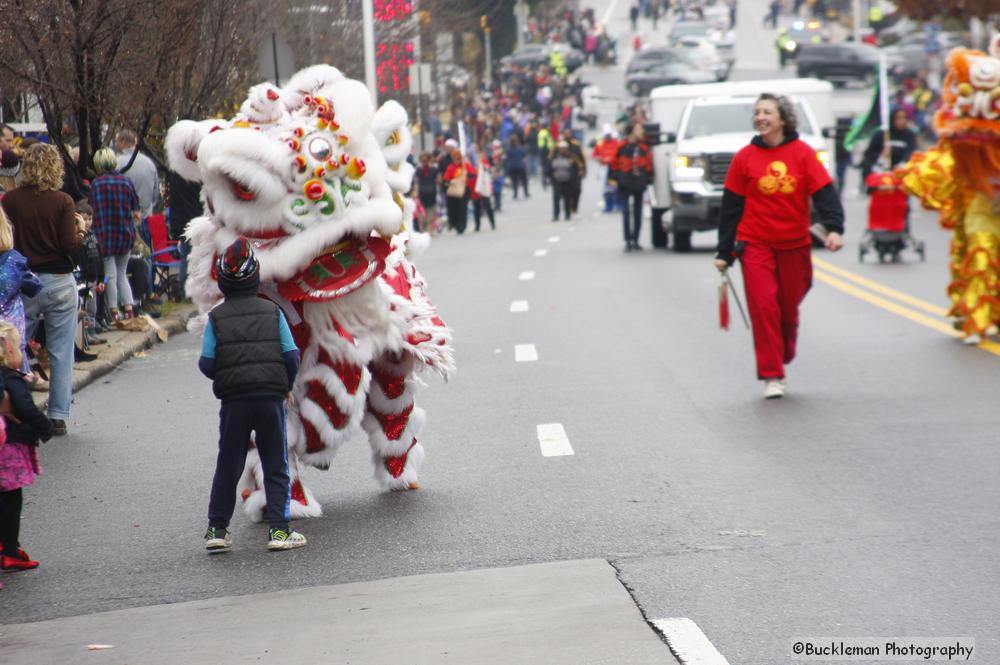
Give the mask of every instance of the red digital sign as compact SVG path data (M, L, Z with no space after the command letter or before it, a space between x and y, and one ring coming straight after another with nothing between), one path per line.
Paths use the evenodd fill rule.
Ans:
M376 51L376 69L378 89L380 93L408 91L410 82L410 67L414 64L413 53L413 43L409 41L392 43L382 41L377 44Z
M408 18L412 15L413 9L412 3L408 0L374 0L374 20L383 22L403 20Z
M390 41L378 40L376 47L376 70L378 91L382 94L408 90L410 78L409 71L414 62L413 55L414 46L412 41ZM382 23L387 32L396 27L390 24L409 20L414 12L411 0L374 0L374 17L377 23Z

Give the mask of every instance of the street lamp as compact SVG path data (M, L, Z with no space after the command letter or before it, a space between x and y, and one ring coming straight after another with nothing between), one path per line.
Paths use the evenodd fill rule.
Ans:
M373 0L362 0L363 18L363 33L365 72L366 85L368 86L372 99L373 104L377 105L378 96L377 88L375 58L374 15Z
M492 89L492 68L491 45L491 30L487 15L480 16L480 26L484 33L485 51L485 77L488 90Z

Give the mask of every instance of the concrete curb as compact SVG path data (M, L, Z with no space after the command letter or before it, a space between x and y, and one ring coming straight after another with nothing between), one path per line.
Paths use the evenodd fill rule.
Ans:
M138 353L154 346L160 341L156 327L145 331L112 331L103 335L108 338L108 344L95 347L91 350L101 349L97 359L74 363L73 380L72 388L74 393L104 376ZM155 320L158 326L170 336L186 331L187 321L198 313L194 305L181 305L168 316ZM34 401L43 411L48 401L48 392L34 392Z

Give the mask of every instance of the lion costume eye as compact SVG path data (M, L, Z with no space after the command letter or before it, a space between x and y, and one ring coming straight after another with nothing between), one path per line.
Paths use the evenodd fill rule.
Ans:
M325 161L332 155L332 146L328 141L322 138L314 138L309 143L308 148L311 156L318 161Z

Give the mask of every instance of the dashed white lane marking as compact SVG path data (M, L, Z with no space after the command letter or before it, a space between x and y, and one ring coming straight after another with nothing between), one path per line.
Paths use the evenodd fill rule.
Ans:
M538 249L534 251L533 256L536 257L544 257L548 253L548 249Z
M534 279L535 275L535 271L524 271L519 274L518 279L521 281L529 281Z
M537 435L542 455L548 457L574 455L575 453L567 437L564 429L562 425L558 423L551 423L537 425Z
M653 626L662 633L675 656L685 665L730 665L725 657L720 654L696 624L688 618L667 618L652 620Z
M608 22L616 7L618 0L612 0L605 12L602 16L601 25L606 26Z
M510 308L510 312L513 313L525 312L529 311L529 306L528 301L524 300L516 300L511 302Z
M558 236L552 236L548 238L548 242L551 243L556 243L560 241L560 237Z
M515 346L515 362L533 362L538 360L538 355L537 350L534 344L521 344Z

